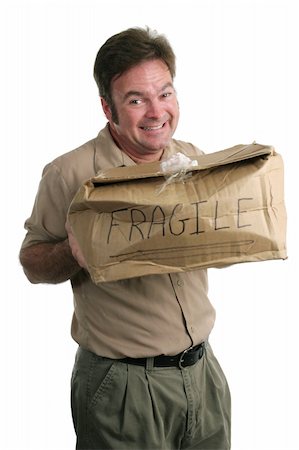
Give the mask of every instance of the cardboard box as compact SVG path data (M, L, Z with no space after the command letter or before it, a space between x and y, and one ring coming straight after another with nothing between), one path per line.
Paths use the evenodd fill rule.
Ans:
M174 177L161 171L160 162L104 170L84 184L77 193L69 209L69 221L86 259L92 279L96 283L152 274L177 272L212 267L219 267L244 262L286 258L286 215L284 203L283 174L283 164L281 156L272 147L255 144L239 145L232 148L194 158L198 165L190 168Z

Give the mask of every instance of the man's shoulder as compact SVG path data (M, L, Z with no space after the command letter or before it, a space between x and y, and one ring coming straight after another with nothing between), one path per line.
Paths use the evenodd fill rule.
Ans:
M61 168L65 166L68 167L71 165L80 163L81 160L85 160L89 157L92 157L95 151L96 142L96 138L93 138L85 143L58 156L50 163L57 166Z
M76 148L60 155L44 166L42 177L43 182L48 184L58 183L56 184L67 186L69 191L73 194L84 181L95 175L95 164L94 166L95 154L96 138L95 138L88 141Z
M73 170L80 173L84 173L84 176L90 177L95 175L100 170L110 167L121 165L121 159L122 161L121 153L113 141L108 129L107 124L98 134L97 136L76 148L57 157L48 165L56 168L61 172L69 171Z

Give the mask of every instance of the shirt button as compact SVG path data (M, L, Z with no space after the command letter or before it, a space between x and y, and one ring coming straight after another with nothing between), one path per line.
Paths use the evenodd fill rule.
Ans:
M177 285L180 287L182 287L184 285L184 281L180 279L177 281Z

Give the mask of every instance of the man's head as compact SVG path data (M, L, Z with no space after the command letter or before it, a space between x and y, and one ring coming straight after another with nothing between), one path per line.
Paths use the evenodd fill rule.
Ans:
M100 49L97 54L94 66L94 77L98 86L100 95L107 103L110 107L112 112L114 122L117 123L118 119L112 97L111 88L112 81L134 66L143 62L157 59L161 59L167 66L173 81L175 74L175 55L166 37L148 28L130 28L109 38Z
M98 83L103 110L109 122L111 134L118 146L136 162L146 162L160 159L177 126L179 115L179 110L175 90L173 86L173 78L175 74L175 56L166 38L150 31L136 28L128 30L111 37L99 50L95 63L95 78Z

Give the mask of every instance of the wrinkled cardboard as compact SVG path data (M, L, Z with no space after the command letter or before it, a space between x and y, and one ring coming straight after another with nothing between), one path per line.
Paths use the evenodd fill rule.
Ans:
M151 274L178 272L210 267L219 267L244 262L286 258L286 215L284 203L283 174L283 164L281 156L270 146L251 144L246 146L240 145L221 151L192 158L197 160L197 165L174 177L172 173L165 174L161 170L159 162L105 170L86 182L78 191L69 209L69 221L87 262L92 280L97 283Z

